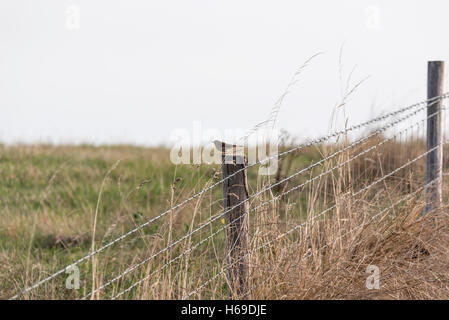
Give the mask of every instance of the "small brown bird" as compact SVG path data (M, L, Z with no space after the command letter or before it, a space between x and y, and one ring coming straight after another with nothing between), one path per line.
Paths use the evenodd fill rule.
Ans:
M221 152L227 153L231 153L235 150L243 150L244 147L235 145L236 144L229 144L218 140L214 140L213 142L215 146L216 149Z
M244 148L243 146L238 146L234 144L229 144L218 140L214 140L213 142L217 151L221 152L225 163L243 164L245 163Z

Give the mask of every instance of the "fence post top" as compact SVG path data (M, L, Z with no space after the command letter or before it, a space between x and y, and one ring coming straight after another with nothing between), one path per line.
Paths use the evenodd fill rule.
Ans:
M236 165L237 164L241 164L245 165L246 164L246 160L244 155L238 154L224 154L223 157L224 163L227 164L232 164Z
M440 65L444 66L445 62L446 61L440 60L430 60L432 61L428 61L428 65L430 66L431 65Z

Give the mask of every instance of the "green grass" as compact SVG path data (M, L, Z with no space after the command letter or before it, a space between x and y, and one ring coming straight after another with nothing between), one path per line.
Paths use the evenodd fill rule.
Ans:
M0 206L1 218L0 222L1 282L0 297L6 298L25 286L42 277L69 264L76 259L88 253L91 248L94 216L102 182L108 171L119 161L119 165L108 175L99 204L96 235L96 246L107 243L116 237L151 218L203 188L208 181L215 182L220 178L220 167L215 165L204 165L200 166L186 165L174 166L169 160L169 150L162 148L151 149L128 146L94 147L90 146L59 146L42 145L38 146L0 146ZM145 257L145 251L151 241L167 241L161 230L166 230L167 219L161 219L145 228L136 236L131 236L103 255L121 261L115 265L105 263L103 267L112 274L137 257ZM202 221L221 210L221 188L217 187L207 194L207 200L201 202L201 209L197 220ZM172 240L189 231L192 205L181 208L172 235ZM257 168L248 171L249 189L257 189ZM303 166L311 162L313 157L307 154L295 159L292 167ZM224 239L222 234L215 239L218 252L223 250ZM87 277L91 271L90 263L81 266L83 274ZM172 254L178 252L183 248L176 248ZM219 173L213 178L216 169Z

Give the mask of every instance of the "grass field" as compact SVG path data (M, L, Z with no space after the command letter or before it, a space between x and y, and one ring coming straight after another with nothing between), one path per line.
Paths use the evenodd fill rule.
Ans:
M343 197L348 190L359 190L424 149L423 142L407 146L390 144L348 164L271 204L255 210L249 219L250 247L255 251L248 259L249 285L255 287L248 296L257 299L448 298L449 263L446 215L438 215L438 222L421 217L422 201L423 162L416 163L365 192L354 200ZM70 146L0 146L0 298L8 298L147 220L220 179L220 167L215 165L172 165L169 160L169 150L162 148ZM68 290L65 285L68 274L63 273L22 297L26 299L78 299L107 282L131 266L154 254L222 210L221 188L217 187L80 264L80 289ZM172 263L165 264L224 226L221 220L186 239L87 298L107 299L115 296L140 279L145 279L119 299L178 299L186 296L222 270L225 257L225 240L223 231ZM266 185L321 159L338 146L324 145L316 148L309 148L280 161L280 175L270 178L258 176L256 167L248 171L249 194L253 193ZM344 154L252 200L250 208L350 158L349 152ZM227 298L226 277L219 275L188 298ZM381 271L381 289L369 291L365 286L367 265L377 265ZM327 218L309 219L333 203L338 205ZM281 238L277 237L302 222L311 220L308 227ZM390 208L401 197L416 191L415 196ZM378 219L369 219L382 210L386 212ZM263 249L256 249L267 241L273 244Z

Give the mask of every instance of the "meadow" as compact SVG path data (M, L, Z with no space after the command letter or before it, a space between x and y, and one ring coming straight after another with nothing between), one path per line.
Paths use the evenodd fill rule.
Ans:
M394 141L350 161L352 155L378 142L381 136L366 141L362 146L349 150L251 199L250 208L255 208L248 217L250 255L247 259L250 290L244 298L263 299L432 299L449 297L449 236L446 201L441 214L422 215L424 158L417 161L367 189L362 189L423 151L425 142L417 140L405 143ZM155 216L220 179L220 165L172 165L167 148L147 148L128 146L102 146L0 145L0 298L6 299ZM220 219L164 251L159 251L223 210L221 187L216 187L80 264L80 289L66 289L68 274L64 273L19 297L25 299L181 299L227 299L227 281L223 267L225 263L225 233L221 232L224 222ZM259 177L256 166L248 170L248 189L251 194L323 158L347 143L341 141L302 149L282 159L277 176ZM379 289L374 290L366 288L367 268L370 264L377 266L381 274ZM282 196L289 188L329 170L329 172L298 189ZM314 215L333 204L336 208L315 220ZM287 231L304 222L308 224L284 236ZM443 198L447 199L447 182L445 177ZM347 197L348 191L356 191L357 197ZM154 254L158 255L144 263L140 262ZM139 267L130 271L129 267L140 263ZM413 196L401 201L406 194ZM108 281L110 285L99 290Z

